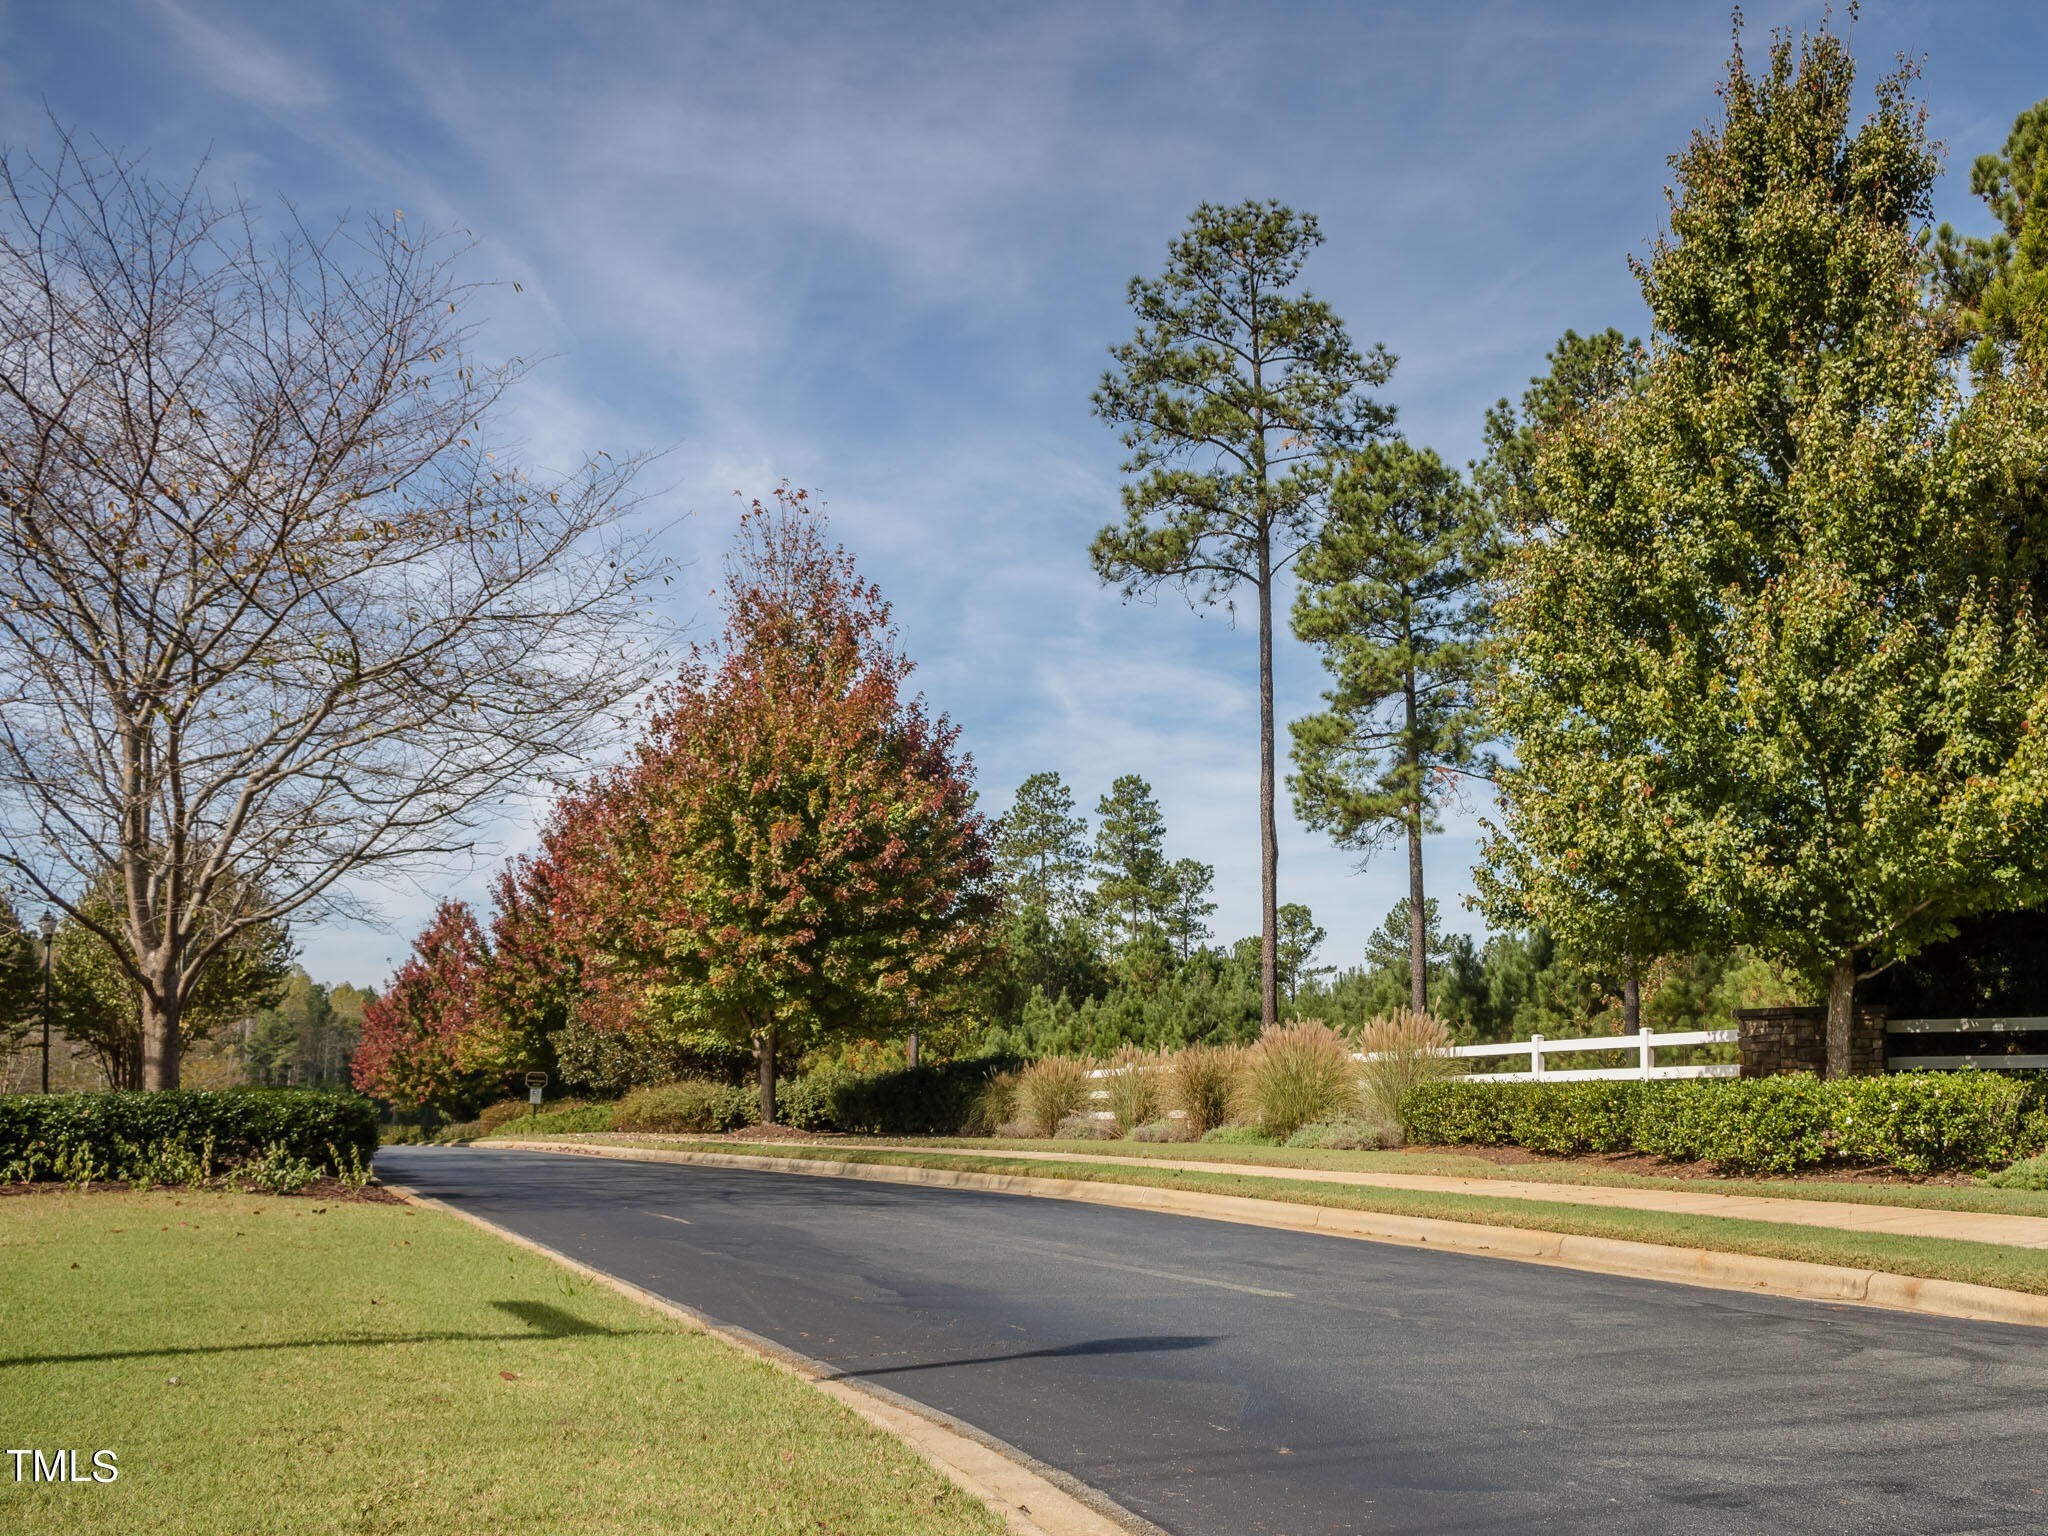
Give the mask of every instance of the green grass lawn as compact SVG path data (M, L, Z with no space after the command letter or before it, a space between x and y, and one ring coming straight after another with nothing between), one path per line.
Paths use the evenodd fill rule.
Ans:
M955 1170L1190 1190L1343 1209L1390 1213L1759 1255L1995 1286L2048 1295L2048 1251L1948 1239L1925 1238L1736 1219L1554 1203L1532 1199L1314 1183L1267 1175L1084 1163L1053 1163L956 1154L941 1147L857 1146L843 1142L768 1147L725 1140L609 1135L589 1139L611 1144ZM1075 1149L1106 1150L1102 1142L1069 1144ZM1257 1150L1217 1147L1218 1152Z
M851 1533L994 1536L1002 1523L893 1439L792 1377L446 1215L404 1205L168 1191L147 1194L51 1192L0 1198L0 1295L6 1302L0 1349L0 1431L7 1446L118 1452L118 1482L69 1486L13 1482L11 1460L0 1456L0 1532L131 1533L588 1533Z

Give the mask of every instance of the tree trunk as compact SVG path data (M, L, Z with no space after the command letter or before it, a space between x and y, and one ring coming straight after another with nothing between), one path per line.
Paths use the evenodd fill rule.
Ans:
M1826 1076L1831 1079L1849 1077L1853 1071L1851 1046L1856 977L1856 965L1853 953L1839 957L1833 967L1828 995L1826 1021Z
M1275 746L1272 618L1272 584L1270 534L1262 529L1258 544L1260 744L1260 823L1262 868L1261 1029L1273 1028L1278 1018L1277 915L1277 836L1275 816Z
M919 1065L920 1049L919 1034L913 1030L908 1035L906 1045L906 1066L914 1070Z
M771 1019L757 1032L756 1039L759 1094L760 1123L765 1125L775 1124L776 1103L775 1050L775 1026Z
M141 1088L149 1091L172 1089L179 1087L181 1048L179 1016L180 999L153 996L150 989L144 989L141 1002L141 1031L142 1043Z
M1427 1012L1427 929L1422 840L1422 790L1417 732L1417 705L1415 676L1411 669L1404 679L1405 757L1411 780L1407 817L1410 916L1409 922L1411 1009L1418 1014Z
M1624 972L1622 991L1624 1034L1639 1034L1641 1027L1640 985L1635 957L1631 954L1623 956Z

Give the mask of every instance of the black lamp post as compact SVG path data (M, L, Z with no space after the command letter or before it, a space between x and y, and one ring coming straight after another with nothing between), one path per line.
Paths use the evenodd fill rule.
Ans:
M50 1062L51 1040L50 1011L50 983L53 946L58 924L54 916L46 910L39 919L38 928L43 941L43 978L41 1008L42 1038L42 1093L50 1093Z

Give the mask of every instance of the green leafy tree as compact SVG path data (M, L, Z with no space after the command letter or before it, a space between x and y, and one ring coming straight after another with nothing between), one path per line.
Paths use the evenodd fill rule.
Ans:
M1410 1007L1426 1008L1424 837L1440 828L1439 810L1456 796L1466 777L1490 772L1476 690L1485 653L1486 618L1479 591L1494 549L1488 517L1459 474L1430 452L1397 441L1368 447L1347 465L1319 540L1303 556L1293 622L1296 636L1317 645L1334 684L1323 696L1329 708L1292 724L1295 773L1289 780L1298 816L1345 847L1369 854L1395 836L1405 839L1410 901Z
M1305 259L1323 239L1315 219L1272 202L1250 201L1227 207L1204 203L1172 244L1163 274L1131 281L1128 299L1139 321L1135 338L1112 350L1116 364L1094 395L1095 413L1119 429L1128 450L1123 522L1100 531L1090 550L1098 575L1132 595L1173 583L1194 603L1230 602L1248 586L1256 602L1259 650L1262 1015L1268 1025L1277 1019L1277 852L1273 683L1273 598L1279 574L1317 531L1326 508L1334 462L1386 429L1392 413L1362 392L1387 380L1395 360L1380 346L1360 353L1333 309L1298 286Z
M1972 166L1971 191L1984 200L2000 227L1990 238L1963 237L1945 223L1934 237L1932 261L1948 339L1956 346L1972 345L1971 364L1980 379L2000 375L2011 358L2023 358L2034 370L2048 370L2048 98L2018 115L2001 153L1980 155Z
M1552 801L1531 792L1517 806L1525 827L1554 813L1569 823L1555 833L1528 835L1522 843L1501 839L1490 820L1483 852L1488 864L1477 871L1482 907L1501 928L1516 932L1547 913L1576 963L1610 967L1621 980L1625 1033L1641 1027L1641 976L1661 956L1682 950L1700 936L1687 894L1688 873L1674 860L1635 837L1602 835L1607 829L1626 825L1626 818L1588 816L1584 806ZM1475 466L1475 483L1499 530L1511 537L1544 538L1550 526L1536 486L1537 452L1546 440L1583 419L1589 411L1641 389L1649 355L1641 343L1612 328L1586 337L1568 329L1547 356L1548 372L1532 379L1517 407L1503 398L1486 416L1486 453ZM1569 861L1536 861L1526 857L1530 848L1560 846L1573 837L1580 840Z
M1643 384L1548 433L1535 454L1535 503L1543 520L1511 552L1496 605L1504 654L1496 719L1519 756L1505 787L1506 876L1560 935L1595 922L1636 861L1654 882L1682 869L1686 907L1671 923L1745 943L1826 983L1829 1071L1845 1073L1857 978L1945 933L1958 917L2031 894L2048 813L2048 746L2034 727L2048 674L2023 561L2012 538L2014 471L2042 463L2040 437L2006 396L1964 406L1920 304L1917 232L1936 166L1903 72L1879 83L1872 117L1851 127L1853 66L1844 44L1828 30L1800 41L1780 33L1760 74L1736 50L1722 93L1725 115L1676 158L1669 233L1636 268L1655 324Z
M1173 892L1164 847L1165 826L1162 812L1148 782L1138 774L1120 775L1098 803L1092 862L1096 878L1094 904L1120 943L1128 943L1142 933L1160 926Z
M1215 875L1213 866L1191 858L1174 860L1166 871L1165 886L1167 897L1162 916L1163 932L1183 963L1212 935L1207 921L1216 911L1216 904L1211 898Z
M122 961L104 935L118 932L115 873L107 872L75 902L80 917L67 916L58 926L52 961L52 1018L66 1038L90 1052L110 1089L139 1089L145 1085L145 999L131 967ZM272 1007L283 994L296 952L287 925L280 920L253 926L241 925L218 947L196 979L185 1004L181 1036L187 1043L201 1042ZM227 888L237 901L262 900L260 894L242 897L239 880Z
M1077 909L1089 861L1086 820L1075 814L1073 795L1056 772L1036 772L1027 777L1018 789L1012 806L994 827L994 847L998 871L1014 906L1038 906L1056 917Z

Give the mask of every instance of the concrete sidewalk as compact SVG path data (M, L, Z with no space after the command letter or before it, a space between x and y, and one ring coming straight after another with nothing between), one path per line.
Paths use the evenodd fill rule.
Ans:
M950 1147L895 1148L953 1156L1060 1163L1080 1163L1232 1174L1260 1178L1460 1194L1612 1208L1623 1208L2048 1249L2048 1218L1842 1202L1520 1180L1283 1167L1174 1158L1133 1158L1106 1151L1102 1154ZM746 1150L797 1144L750 1140ZM860 1143L862 1150L890 1150L885 1143Z

